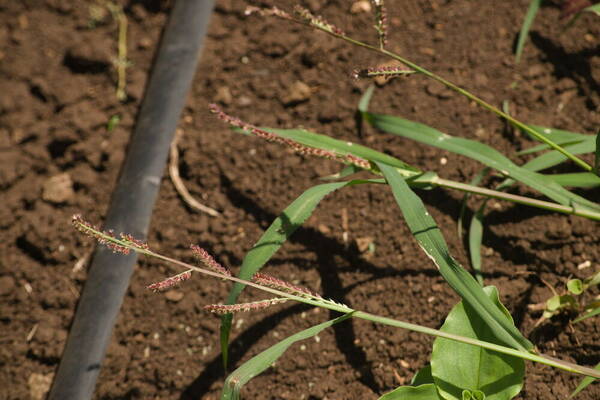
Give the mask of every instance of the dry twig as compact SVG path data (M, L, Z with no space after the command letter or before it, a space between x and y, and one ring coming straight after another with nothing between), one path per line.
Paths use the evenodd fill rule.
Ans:
M189 192L181 179L178 166L179 162L179 154L177 146L177 143L182 132L178 130L175 135L170 147L170 151L169 174L176 190L186 204L194 210L206 213L214 217L220 216L219 212L198 202Z

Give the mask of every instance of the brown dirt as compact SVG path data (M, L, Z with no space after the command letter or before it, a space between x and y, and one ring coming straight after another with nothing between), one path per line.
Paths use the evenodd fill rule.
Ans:
M109 16L91 27L89 2L25 1L0 4L0 188L3 205L0 209L0 399L40 398L58 364L78 297L86 277L86 269L78 267L94 246L74 232L69 223L71 214L81 213L94 222L101 222L121 165L154 51L171 2L135 1L124 3L129 21L128 102L119 104L115 96L116 25ZM157 250L191 261L187 245L197 242L234 269L271 220L300 193L340 167L332 162L303 158L273 144L235 135L206 112L208 102L220 100L228 111L259 125L287 127L302 126L380 149L450 179L469 180L480 166L473 162L368 129L360 137L355 130L354 113L358 99L369 83L348 78L351 70L387 61L315 32L270 19L243 17L244 1L218 0L195 83L180 126L185 135L181 143L181 174L189 190L206 204L223 212L217 219L188 210L165 177L148 241ZM529 0L497 2L415 0L387 2L391 27L390 47L497 105L508 99L516 116L526 122L590 133L600 124L600 26L594 15L586 15L564 33L555 3L542 7L520 65L516 66L510 52ZM357 187L330 195L265 269L281 278L296 281L356 308L438 328L456 298L411 238L387 188ZM224 379L218 352L218 318L201 312L202 305L223 301L229 285L197 278L177 289L183 295L167 297L146 291L144 286L170 273L165 265L143 259L132 280L97 387L96 398L216 399ZM600 361L600 328L596 319L572 326L560 318L534 328L538 315L526 307L552 295L545 282L560 288L569 276L587 277L598 265L600 235L595 222L497 202L488 215L485 237L486 283L497 285L520 330L543 352L590 366ZM372 399L398 385L395 372L404 384L428 361L432 338L356 320L347 322L292 348L269 370L249 383L243 394L250 399ZM508 133L500 121L454 94L439 89L422 76L395 80L377 92L370 109L424 122L446 132L483 141L510 155L528 143L521 135ZM282 305L261 313L239 315L235 322L231 347L235 366L286 336L331 317L328 313L296 305ZM578 384L579 377L530 363L521 400L564 398ZM464 245L455 235L461 195L443 190L420 192L445 234L454 255L468 266ZM349 15L350 3L307 1L307 5L356 37L372 38L370 14ZM377 249L374 254L360 254L354 242L372 236ZM600 386L594 385L578 397L582 400L600 399ZM291 88L304 89L297 95L308 99L288 104ZM348 213L348 244L343 241L342 214ZM105 124L115 114L122 122L110 132ZM578 271L577 264L592 260L592 268ZM600 198L596 190L583 193L590 198Z

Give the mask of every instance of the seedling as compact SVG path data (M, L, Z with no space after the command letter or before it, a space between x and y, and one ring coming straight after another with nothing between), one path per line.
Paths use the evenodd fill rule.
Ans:
M438 338L434 344L430 378L426 369L420 373L417 383L426 382L413 390L430 394L435 393L447 399L485 399L488 394L490 399L515 397L522 385L525 359L595 378L600 378L600 372L564 361L538 354L532 349L517 349L496 343L500 335L490 327L490 322L481 317L481 312L464 300L449 314L442 329L438 330L360 311L322 296L311 290L262 273L255 273L249 281L233 276L228 268L221 265L206 250L194 245L190 246L202 266L191 265L155 252L145 243L127 234L122 234L118 237L111 232L102 231L79 216L74 216L72 221L75 228L117 253L128 254L132 251L164 261L183 271L146 287L151 291L164 291L189 279L196 273L234 282L238 285L249 286L277 296L248 303L207 305L203 308L209 312L229 315L239 312L255 311L291 300L342 313L340 317L312 327L287 338L244 363L227 378L222 399L239 399L241 387L253 377L261 373L280 357L291 344L315 335L324 329L352 317L432 335ZM490 314L499 313L506 327L514 327L511 317L499 301L495 287L489 287L481 292L492 305ZM412 388L400 388L396 394L409 395L413 397L382 397L385 399L396 398L421 399L411 394ZM494 393L501 393L503 397L495 397ZM413 221L418 226L424 226L417 221Z
M569 25L573 24L584 12L591 12L600 15L600 2L593 5L587 0L564 0L562 6L562 19L570 19ZM515 51L515 57L516 63L519 63L530 28L539 10L542 0L531 0L530 4L527 11L519 34Z
M544 310L542 315L535 325L538 325L564 311L579 314L579 316L572 321L576 323L600 314L600 296L590 301L583 304L577 300L579 296L588 290L600 284L600 271L583 280L577 279L571 279L567 281L565 289L562 293L558 293L553 287L550 287L554 294L544 303ZM538 308L536 304L529 308Z

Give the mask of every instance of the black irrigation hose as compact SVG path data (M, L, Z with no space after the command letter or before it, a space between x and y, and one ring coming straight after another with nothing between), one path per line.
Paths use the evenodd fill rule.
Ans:
M127 232L138 238L145 238L166 162L169 149L196 68L202 42L206 33L213 6L213 0L178 0L175 4L165 30L127 154L105 223L105 229L112 229L116 232ZM99 372L111 335L113 327L129 283L137 257L133 254L126 256L114 254L105 248L98 248L95 253L59 367L48 400L84 400L92 397Z

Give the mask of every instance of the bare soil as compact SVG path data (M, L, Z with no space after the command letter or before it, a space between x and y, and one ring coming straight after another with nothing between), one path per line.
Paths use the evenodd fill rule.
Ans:
M118 175L157 44L170 7L170 1L122 1L129 22L128 47L127 101L121 104L115 96L117 27L109 14L92 19L92 2L23 0L0 4L0 377L0 399L42 399L58 364L79 295L86 280L86 263L94 244L71 229L70 216L79 212L94 223L102 223ZM467 181L482 167L478 163L367 128L359 135L354 118L357 102L370 82L350 79L351 70L388 61L306 28L270 19L244 16L245 1L218 0L196 78L181 124L181 175L190 192L205 204L223 213L217 218L195 213L181 201L168 177L164 178L148 241L156 250L192 261L187 245L197 242L234 270L270 222L298 195L341 167L333 162L301 157L283 148L233 133L207 112L207 103L218 102L229 112L257 125L307 128L384 151L445 178ZM595 15L585 15L564 32L558 4L546 1L535 22L521 64L514 65L513 44L529 1L391 0L387 2L391 30L389 47L499 106L507 100L514 115L525 122L592 134L600 123L600 25ZM326 198L303 227L285 244L265 269L270 274L299 283L356 308L437 328L457 299L411 237L387 188L363 186L345 189ZM219 317L202 312L202 305L224 301L230 285L201 278L193 279L167 296L146 291L145 286L174 272L166 265L141 259L122 309L97 386L96 399L217 399L225 377L218 350ZM527 308L552 296L549 285L561 290L569 277L587 277L598 268L600 231L596 222L493 201L484 234L485 283L497 286L519 329L543 352L589 366L600 362L600 327L596 318L573 326L566 315L534 327L541 313ZM410 379L429 360L432 338L352 319L290 349L273 368L251 381L243 391L248 399L373 399ZM451 134L481 140L510 156L532 142L491 115L421 76L393 80L376 92L370 109L419 121ZM262 312L236 316L231 345L233 367L292 333L333 317L327 312L287 303ZM445 189L419 192L444 232L454 255L468 266L465 245L456 234L462 195ZM566 398L581 378L537 364L528 364L521 400ZM302 2L356 37L375 41L370 13L350 14L351 1ZM582 400L600 399L600 387L594 384L578 397ZM589 199L600 199L598 189L581 192ZM358 243L373 242L375 252L362 251ZM113 130L106 125L115 114L121 121ZM293 94L300 81L311 91ZM482 200L472 198L468 209L475 210ZM257 294L247 290L243 299L254 299ZM294 2L286 1L280 7L290 9ZM591 268L576 268L589 260ZM554 171L571 171L568 165Z

